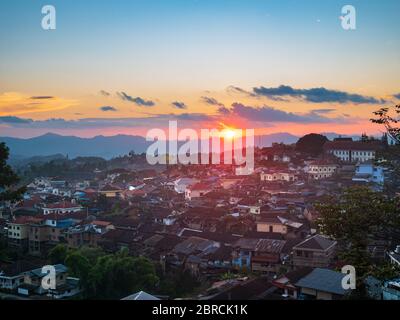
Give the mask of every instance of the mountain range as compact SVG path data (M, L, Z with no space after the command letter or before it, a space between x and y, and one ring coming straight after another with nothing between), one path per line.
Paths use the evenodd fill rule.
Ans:
M84 138L73 136L64 136L52 133L48 133L41 136L26 139L7 137L0 137L0 142L5 142L10 149L11 159L21 159L39 156L44 156L63 155L72 158L80 156L95 156L110 159L117 156L125 155L132 151L136 153L142 153L146 151L148 147L152 142L147 142L145 138L140 136L125 135L105 136L98 136L91 138ZM264 135L255 137L255 145L264 147L271 146L273 142L290 144L296 143L299 137L288 133L273 133L275 134ZM334 133L328 133L328 139L338 135Z

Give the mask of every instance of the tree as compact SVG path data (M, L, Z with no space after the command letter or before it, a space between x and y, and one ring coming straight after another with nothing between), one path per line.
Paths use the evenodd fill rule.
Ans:
M400 115L400 105L397 105L391 108L382 108L375 112L374 111L375 118L370 120L374 123L379 124L384 126L389 137L395 143L384 150L378 153L376 162L377 164L386 168L389 174L387 179L385 179L385 190L388 194L393 195L400 190Z
M62 244L58 244L58 245L51 249L48 254L48 260L49 258L51 264L64 264L68 254L68 249L66 245Z
M341 249L339 253L341 258L347 263L356 267L357 273L360 278L366 275L373 265L370 254L367 249L369 244L373 241L382 239L390 241L394 231L400 227L400 199L396 198L388 198L384 194L372 191L365 187L354 187L344 191L340 198L332 196L316 206L321 216L318 222L321 232L332 237L338 241Z
M94 297L98 299L118 299L138 291L154 290L155 286L158 282L158 278L156 274L154 265L147 259L143 257L135 258L128 256L126 252L123 252L112 255L108 255L98 258L96 263L91 269L89 273L88 280L85 285L88 297Z
M398 143L400 143L400 126L398 125L400 122L400 105L396 105L391 108L385 107L380 109L373 114L377 117L370 120L373 121L371 122L383 125L388 133L388 135Z
M12 169L7 163L9 156L9 150L5 143L0 143L0 201L10 201L12 202L20 199L26 189L25 187L18 188L17 185L20 181L19 178Z
M323 147L326 142L329 141L328 138L322 135L313 133L311 134L305 135L304 137L300 138L296 144L296 150L300 152L301 152L315 156L317 156L323 153Z

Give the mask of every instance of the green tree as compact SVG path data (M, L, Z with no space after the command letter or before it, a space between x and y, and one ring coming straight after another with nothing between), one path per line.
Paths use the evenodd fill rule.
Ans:
M22 195L26 189L25 187L17 187L19 182L19 178L12 169L7 163L9 156L9 150L5 143L0 143L0 201L9 201L13 202L20 199Z
M393 196L395 193L400 191L400 116L400 105L397 105L391 108L382 108L374 113L375 117L370 120L374 123L379 124L384 126L387 132L387 135L396 143L381 151L377 154L377 164L386 168L389 174L385 181L385 192Z
M128 256L126 252L116 254L104 256L99 258L93 268L91 269L87 283L87 293L89 297L94 297L100 299L119 299L125 296L141 290L146 291L153 291L158 281L154 265L147 259L143 257L134 258Z
M317 156L323 153L323 147L326 142L329 141L328 138L322 135L313 133L304 136L297 141L296 146L296 150L300 152L301 152L315 156Z
M394 230L398 229L400 225L400 199L396 198L388 198L384 194L372 191L368 188L364 187L355 187L345 190L341 197L336 197L332 196L316 206L321 216L318 222L321 232L336 239L342 249L339 253L341 258L347 263L356 267L358 276L362 278L370 269L373 264L371 260L370 254L367 249L368 245L374 240L383 239L390 241Z
M51 249L48 254L48 260L49 258L51 264L64 264L68 254L68 250L69 251L66 245L62 244L58 244L58 245Z

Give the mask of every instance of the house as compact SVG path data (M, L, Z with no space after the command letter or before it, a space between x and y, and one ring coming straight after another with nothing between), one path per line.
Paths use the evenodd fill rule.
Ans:
M291 182L296 181L298 180L298 176L295 173L286 171L280 171L278 172L267 172L269 173L263 172L260 175L261 182L262 181L270 181L268 182L276 181L280 181Z
M328 160L318 160L312 162L308 165L307 172L310 178L314 180L319 180L329 178L333 176L336 173L339 166L335 163L332 162Z
M342 286L342 281L345 274L328 269L316 268L296 282L295 285L299 290L298 299L303 300L338 300L343 298L348 292L348 290L344 290Z
M282 234L286 238L294 238L304 236L308 233L308 231L304 222L305 221L300 221L297 217L278 211L271 211L262 213L260 217L256 222L256 228L257 232L261 232L278 233Z
M179 193L180 194L184 194L186 190L186 188L199 182L197 179L187 178L181 178L179 179L174 181L173 183L175 192Z
M48 293L48 289L44 288L42 285L42 281L44 277L48 274L43 268L37 268L29 271L24 274L24 283L18 287L18 293L22 295L38 294L40 295ZM67 267L61 264L53 265L55 272L55 282L57 287L61 286L66 284L67 274Z
M303 267L288 273L279 277L272 281L272 285L278 288L277 293L281 294L285 298L298 299L300 291L298 287L297 288L295 284L300 280L310 273L313 269L309 267Z
M190 201L193 199L200 198L213 190L209 184L202 183L198 183L187 187L185 191L185 199Z
M98 245L98 241L101 239L102 235L111 230L114 230L115 228L111 223L111 222L95 220L90 223L86 224L81 224L68 228L65 232L65 239L67 243L69 248L78 248L82 246L97 247Z
M60 217L56 214L50 214L37 217L38 221L29 223L29 254L37 256L42 255L46 255L51 248L55 245L61 242L65 242L65 236L64 232L69 228L74 225L79 221L74 219L69 216L65 217Z
M6 263L0 264L0 289L4 289L12 291L16 290L24 281L24 273L36 268L37 266L30 262L23 260L19 260L21 261L14 262L10 264Z
M399 301L400 299L400 278L396 278L396 279L389 280L384 282L382 289L382 294L383 300L395 300Z
M271 283L266 278L260 277L261 278L250 279L246 278L240 279L233 281L228 281L228 283L216 283L213 287L208 290L208 295L200 299L202 300L227 301L244 300L256 300L265 299L267 296L275 291L275 287L273 287ZM222 288L218 289L218 284Z
M147 301L151 301L162 300L154 296L142 291L139 292L135 293L126 297L121 299L122 300L134 301L138 300Z
M353 181L369 183L374 183L378 184L383 185L384 181L384 170L382 167L374 165L373 161L365 161L367 162L358 163L356 167L356 170L355 174L352 179Z
M174 224L177 218L172 212L170 209L160 207L155 209L154 208L153 219L154 217L154 222L160 224L168 226L170 226Z
M331 154L338 158L344 162L364 162L375 159L376 152L385 146L379 141L371 141L367 142L359 141L337 140L335 141L329 141L324 144L324 149L326 153Z
M389 258L391 263L400 267L400 246L397 246L395 250L395 251L388 252L387 254Z
M293 266L297 268L300 267L328 267L332 263L335 256L335 251L337 242L327 238L321 235L317 234L305 240L297 245L293 247Z
M76 212L79 212L83 210L83 207L75 203L69 202L63 201L65 202L55 203L49 204L43 207L43 213L44 215L55 214L68 214Z
M54 289L48 289L48 291L47 296L57 300L61 299L65 299L73 297L81 293L82 290L80 286L80 278L66 277L65 282L57 283L56 284L56 288Z
M109 185L106 185L102 188L99 190L99 194L106 196L108 198L119 198L123 191L120 187L108 184Z
M251 270L254 272L264 272L262 273L271 272L275 273L279 271L279 268L283 259L282 252L286 242L285 240L265 239L259 239L255 250L252 255L251 262Z

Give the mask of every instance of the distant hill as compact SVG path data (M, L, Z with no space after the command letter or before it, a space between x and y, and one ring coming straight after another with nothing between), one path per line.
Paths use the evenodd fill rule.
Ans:
M80 156L97 156L107 159L126 154L133 150L138 153L142 153L147 149L148 143L144 137L124 135L119 135L108 137L102 136L98 136L91 138L83 138L72 136L65 136L49 133L41 136L27 139L4 137L0 138L0 142L5 142L10 149L11 157L25 158L39 156L47 156L59 154L73 158Z
M144 137L127 135L118 135L106 137L104 136L98 136L91 138L84 138L73 136L63 136L51 133L37 137L25 139L6 137L0 137L0 142L5 142L10 149L12 161L25 161L30 157L33 162L37 162L47 161L41 157L53 157L59 158L68 156L69 158L84 157L101 157L105 159L110 159L121 155L125 155L132 151L139 153L145 152L151 143L146 141ZM275 142L280 143L291 144L296 143L300 137L284 132L254 137L256 146L269 147ZM339 136L331 132L330 136ZM36 159L32 157L40 157Z

